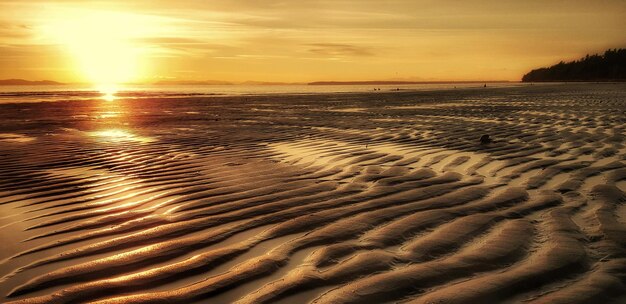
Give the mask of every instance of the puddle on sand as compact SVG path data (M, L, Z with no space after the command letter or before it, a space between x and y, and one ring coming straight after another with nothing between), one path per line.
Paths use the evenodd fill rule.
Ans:
M336 112L353 113L358 113L367 111L369 109L363 108L343 108L339 109L335 108L330 108L332 109L328 109L328 111L332 112Z
M36 138L20 134L14 133L0 133L0 142L4 142L23 143L30 142L36 140Z
M90 136L94 137L101 141L106 142L133 142L148 143L153 142L156 140L149 137L139 136L128 131L120 129L109 129L105 130L89 132L85 132Z

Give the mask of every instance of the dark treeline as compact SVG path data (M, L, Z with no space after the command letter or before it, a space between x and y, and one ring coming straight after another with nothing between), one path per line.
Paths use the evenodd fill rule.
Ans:
M557 81L626 81L626 49L609 49L602 55L588 55L579 60L566 63L562 61L556 65L546 68L535 69L523 76L522 81L526 82Z

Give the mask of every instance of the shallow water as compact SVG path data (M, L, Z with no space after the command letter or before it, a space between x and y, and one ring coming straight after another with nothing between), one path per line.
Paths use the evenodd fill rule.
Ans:
M372 91L374 87L382 89L376 93L381 93L399 90L406 91L423 91L476 88L482 88L482 84L474 83L434 83L432 84L388 85L309 85L303 84L281 85L143 85L121 85L117 88L117 92L113 94L112 98L133 98L138 99L153 98L197 97L216 96L266 95L287 94L300 94L345 93L367 92ZM36 86L0 86L0 103L53 101L74 100L86 100L94 98L100 98L107 99L112 97L98 91L89 85L40 85ZM501 83L491 83L489 87L506 87L527 86L528 84L512 82L503 82Z

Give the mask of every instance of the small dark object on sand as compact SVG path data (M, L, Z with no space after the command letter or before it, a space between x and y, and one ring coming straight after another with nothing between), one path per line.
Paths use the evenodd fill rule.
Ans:
M492 140L489 135L484 135L480 137L480 143L483 144L488 144L492 142Z

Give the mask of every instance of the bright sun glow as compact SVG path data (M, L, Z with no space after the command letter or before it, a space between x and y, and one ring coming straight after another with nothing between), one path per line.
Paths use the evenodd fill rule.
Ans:
M152 33L157 27L154 21L148 17L134 14L91 10L65 10L48 12L52 17L43 29L46 37L65 47L75 64L77 69L86 80L98 86L106 99L114 99L115 84L136 81L145 73L141 71L143 60L146 54L146 47L141 45L138 41Z
M107 101L114 101L116 98L115 94L119 91L118 87L115 85L105 84L101 84L97 86L97 90L102 94L102 99L106 100Z

